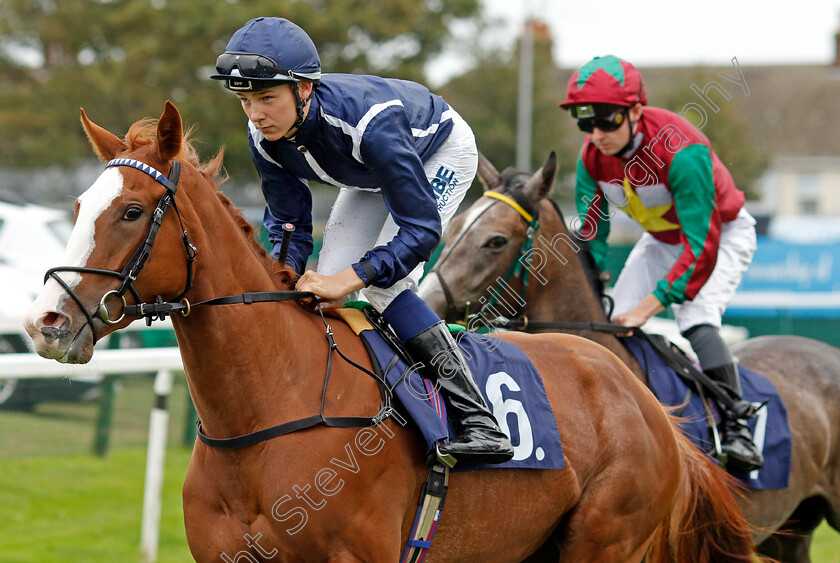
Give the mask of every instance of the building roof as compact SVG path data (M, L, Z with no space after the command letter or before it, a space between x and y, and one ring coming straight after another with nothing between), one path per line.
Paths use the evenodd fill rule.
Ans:
M716 67L656 67L640 68L653 105L676 89L690 94L685 103L699 101L699 96L687 89L693 82L702 88L711 80L719 82L732 97L728 102L719 92L710 90L709 95L717 104L732 103L737 106L737 113L746 121L757 147L766 152L771 158L782 156L840 156L840 136L836 131L840 109L840 67L829 65L781 65L747 66L739 63L749 91L746 97L741 87L716 76L720 71L734 76L735 72L733 65ZM678 112L680 107L671 107Z

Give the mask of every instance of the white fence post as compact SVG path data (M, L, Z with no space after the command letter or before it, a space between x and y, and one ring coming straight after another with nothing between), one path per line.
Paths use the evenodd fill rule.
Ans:
M172 372L167 370L162 370L157 373L154 384L156 402L151 412L149 431L142 520L141 529L141 554L143 563L153 563L157 562L161 509L161 495L164 473L165 452L167 437L169 416L166 404L167 398L171 392L173 379Z

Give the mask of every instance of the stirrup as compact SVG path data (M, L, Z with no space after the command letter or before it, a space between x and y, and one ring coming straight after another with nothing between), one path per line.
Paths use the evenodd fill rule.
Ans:
M732 473L748 475L754 471L759 470L764 467L765 461L762 455L760 462L736 457L727 456L726 463L724 467L728 472Z
M428 456L426 462L427 466L432 467L435 463L439 463L449 468L453 468L457 462L457 459L452 455L441 452L439 442L435 443L435 449Z
M761 402L752 402L742 401L747 405L734 414L735 419L750 419L756 417L759 411L769 403L769 398Z

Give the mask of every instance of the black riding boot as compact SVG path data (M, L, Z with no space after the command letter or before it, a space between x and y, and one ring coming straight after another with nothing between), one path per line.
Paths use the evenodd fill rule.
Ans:
M405 343L409 353L414 361L424 363L423 375L437 384L441 390L456 437L447 444L439 448L441 453L452 455L459 461L494 464L509 461L513 456L513 448L508 438L500 429L494 417L489 411L478 389L468 366L460 350L445 325L442 321L431 326Z
M736 402L736 406L740 403L742 408L736 408L736 412L724 412L725 418L722 423L722 443L721 447L722 451L727 457L726 468L731 471L744 474L762 467L764 463L763 455L756 446L743 415L748 409L742 398L742 392L736 364L733 363L705 370L706 374L720 384Z

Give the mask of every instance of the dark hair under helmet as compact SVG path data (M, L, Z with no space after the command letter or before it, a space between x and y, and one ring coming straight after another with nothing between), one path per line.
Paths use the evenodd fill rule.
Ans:
M316 47L304 30L287 19L274 17L259 17L250 20L233 34L223 54L218 57L216 65L217 74L212 75L211 79L224 80L226 88L239 91L259 90L282 83L306 81L316 84L320 83L321 71L320 60Z

